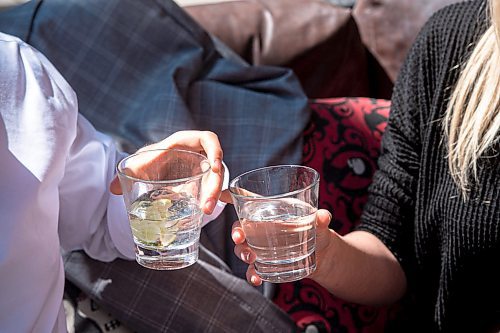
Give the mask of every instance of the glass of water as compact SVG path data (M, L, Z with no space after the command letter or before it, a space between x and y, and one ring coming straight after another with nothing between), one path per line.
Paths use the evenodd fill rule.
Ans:
M160 270L168 270L184 268L196 262L198 256L202 214L200 206L202 191L202 186L208 176L210 165L205 156L189 151L174 149L168 150L152 150L142 151L124 158L118 165L118 174L134 240L137 262L144 267Z
M256 254L255 268L258 275L265 281L277 283L295 281L303 278L314 272L316 265L315 255L316 233L315 222L318 202L319 180L319 174L312 168L296 165L278 165L252 170L241 175L232 180L229 187L235 208L239 218L249 246Z

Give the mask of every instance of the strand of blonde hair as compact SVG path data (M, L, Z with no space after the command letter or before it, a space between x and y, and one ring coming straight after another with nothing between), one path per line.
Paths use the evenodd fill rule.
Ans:
M448 139L448 162L451 175L466 198L473 180L477 182L480 157L484 157L498 140L498 135L500 128L500 115L498 111L500 98L500 7L494 0L490 0L491 24L479 41L462 71L450 99L444 121L444 126Z

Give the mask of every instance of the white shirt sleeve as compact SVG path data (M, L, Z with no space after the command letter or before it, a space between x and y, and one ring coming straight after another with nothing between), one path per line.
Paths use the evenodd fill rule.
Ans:
M115 166L122 156L116 151L115 146L111 138L96 131L86 119L79 115L77 119L77 128L76 135L67 156L64 175L59 186L60 203L59 220L59 231L61 246L64 250L73 250L82 248L90 257L104 261L110 261L117 257L133 259L135 257L132 237L122 196L115 196L109 192L109 185L115 174Z
M118 256L133 257L133 243L130 234L126 234L128 225L121 198L112 198L107 186L113 174L115 163L118 157L111 141L94 130L78 113L76 97L72 89L45 57L18 39L0 33L0 161L2 168L0 175L0 214L2 218L2 231L0 235L0 294L1 332L65 332L62 304L64 284L64 269L60 253L61 245L68 249L82 248L97 259L110 260ZM108 206L113 207L113 218L108 219Z

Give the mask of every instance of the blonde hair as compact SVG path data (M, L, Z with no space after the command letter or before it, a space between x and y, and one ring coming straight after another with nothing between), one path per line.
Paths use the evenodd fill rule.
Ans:
M444 121L444 127L448 141L448 162L451 175L466 198L472 182L478 179L478 160L497 142L500 125L500 115L498 111L500 98L500 4L495 0L489 0L489 4L491 16L491 25L482 36L462 70L448 105Z

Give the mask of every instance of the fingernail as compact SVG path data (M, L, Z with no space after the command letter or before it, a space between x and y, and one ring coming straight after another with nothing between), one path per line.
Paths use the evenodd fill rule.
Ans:
M208 211L212 212L215 207L215 201L211 199L210 199L206 201L205 205L205 209Z
M234 242L235 242L240 239L241 239L242 236L240 232L238 231L234 231L232 234L232 238Z
M250 253L247 251L243 251L241 254L241 259L246 262L248 262L250 258Z
M251 278L251 283L255 285L257 285L258 281L257 277L253 276Z

